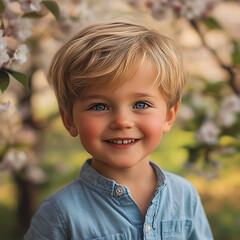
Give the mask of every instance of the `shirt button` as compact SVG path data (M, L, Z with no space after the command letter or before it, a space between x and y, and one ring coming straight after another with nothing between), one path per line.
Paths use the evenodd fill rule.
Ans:
M151 230L151 226L148 224L146 224L145 230L147 231L145 232L150 232Z
M117 187L115 190L117 196L119 196L123 195L124 191L123 187Z

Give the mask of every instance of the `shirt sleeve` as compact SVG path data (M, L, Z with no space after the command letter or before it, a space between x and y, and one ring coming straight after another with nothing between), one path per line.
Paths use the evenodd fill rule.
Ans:
M198 194L197 192L197 199L195 207L195 214L193 220L189 238L187 239L192 240L212 240L214 239L212 234L210 226L204 210L201 200Z
M65 240L69 239L67 235L67 227L61 213L60 209L56 203L54 201L50 200L46 200L45 203L44 201L35 215L32 219L30 227L24 237L24 240Z

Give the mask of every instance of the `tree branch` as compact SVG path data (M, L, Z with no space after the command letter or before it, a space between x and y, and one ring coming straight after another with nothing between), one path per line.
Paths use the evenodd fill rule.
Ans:
M212 56L215 58L219 65L229 73L229 83L232 89L235 93L235 94L240 95L240 90L236 85L234 79L235 81L235 75L232 66L227 66L229 65L224 64L215 51L207 44L203 35L203 34L198 26L196 21L194 20L189 20L189 21L191 25L195 30L198 34L204 47L210 52L211 52Z

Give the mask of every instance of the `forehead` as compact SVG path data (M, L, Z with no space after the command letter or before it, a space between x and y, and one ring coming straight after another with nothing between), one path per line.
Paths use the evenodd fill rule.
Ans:
M152 62L148 61L144 61L139 63L139 62L133 65L131 69L125 74L114 81L109 80L104 83L91 86L86 90L84 95L83 98L84 98L90 95L96 95L97 93L106 94L112 94L110 93L118 94L119 92L134 93L139 93L139 94L150 91L154 89L159 87L155 84L156 80L158 74L156 68Z

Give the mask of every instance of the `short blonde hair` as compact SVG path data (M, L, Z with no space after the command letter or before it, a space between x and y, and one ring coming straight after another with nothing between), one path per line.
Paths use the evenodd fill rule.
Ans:
M156 67L158 73L155 81L164 97L169 109L180 101L182 90L185 84L185 77L181 52L169 38L161 35L156 31L134 24L123 22L114 22L112 23L102 23L91 25L82 29L65 44L60 49L54 57L49 71L48 80L53 87L56 95L59 106L65 113L71 115L73 104L76 98L84 96L88 88L113 84L114 86L128 79L128 75L133 66L136 62L140 62L139 65L146 59L151 60Z

